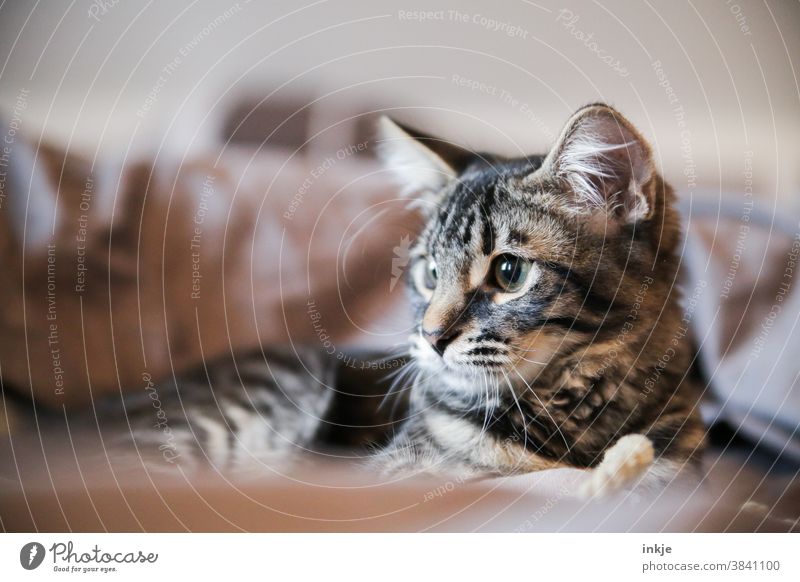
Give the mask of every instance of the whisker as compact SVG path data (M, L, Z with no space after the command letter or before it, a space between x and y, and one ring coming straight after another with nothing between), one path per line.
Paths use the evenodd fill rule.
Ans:
M536 399L555 427L557 431L563 440L568 452L570 452L571 448L568 442L559 425L552 416L549 412L547 408L536 393L516 369L515 372L526 387Z
M489 410L489 379L485 370L481 369L483 384L481 394L485 393L484 416L484 422L481 430L479 434L479 440L482 440L488 429L490 417Z
M521 419L523 423L523 445L524 449L527 449L528 435L528 420L525 415L520 404L518 399L514 391L513 387L507 374L503 370L503 375L509 387L510 392L513 399L516 404L521 416Z
M397 370L392 372L385 377L385 379L392 379L391 383L379 406L379 410L383 409L386 403L400 391L401 386L405 385L409 388L414 387L414 382L407 383L407 381L416 371L417 365L413 360L409 360Z
M397 351L390 352L386 355L382 357L375 359L371 359L370 362L379 363L384 363L393 359L410 359L410 353L408 349L408 346L404 344L405 345L401 345Z

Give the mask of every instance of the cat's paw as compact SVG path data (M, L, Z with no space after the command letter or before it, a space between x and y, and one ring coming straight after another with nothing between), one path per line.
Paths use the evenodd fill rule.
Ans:
M645 436L638 434L631 434L621 438L606 452L601 463L587 475L587 479L580 485L577 492L579 496L585 499L593 497L606 495L620 490L631 484L643 475L652 466L654 459L654 451L652 442Z

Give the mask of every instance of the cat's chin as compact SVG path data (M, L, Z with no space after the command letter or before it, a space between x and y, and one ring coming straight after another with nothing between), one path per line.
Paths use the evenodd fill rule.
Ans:
M484 381L488 379L497 379L502 381L507 373L503 368L497 365L492 366L458 363L452 363L437 356L429 358L418 358L416 361L420 370L430 376L434 376L441 379L447 383Z

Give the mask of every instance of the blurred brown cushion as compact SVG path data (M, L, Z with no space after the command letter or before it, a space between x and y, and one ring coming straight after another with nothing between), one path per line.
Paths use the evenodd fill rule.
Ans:
M403 297L403 285L391 286L393 249L413 234L415 223L372 158L356 155L358 148L299 158L284 150L225 149L219 158L195 158L180 164L161 158L131 163L98 162L93 169L87 161L54 147L34 148L20 139L13 150L4 206L0 215L0 253L6 271L0 281L0 358L4 385L51 405L78 405L103 392L141 388L143 373L158 379L224 352L270 343L302 342L340 349L342 342L360 338L372 344L391 344L404 334L402 325L385 327L388 315Z

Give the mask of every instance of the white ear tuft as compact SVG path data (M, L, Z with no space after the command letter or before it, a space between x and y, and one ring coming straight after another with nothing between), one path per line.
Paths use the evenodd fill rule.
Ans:
M546 159L545 166L550 174L566 183L580 208L591 210L602 209L611 215L622 216L626 222L636 222L650 215L651 205L643 188L655 174L649 147L630 123L616 111L606 105L593 105L578 111L566 125L559 142Z
M392 172L403 186L402 195L407 196L413 194L429 195L437 193L451 180L456 177L457 172L436 153L388 117L382 116L379 121L380 144L378 149L379 155L386 167Z

